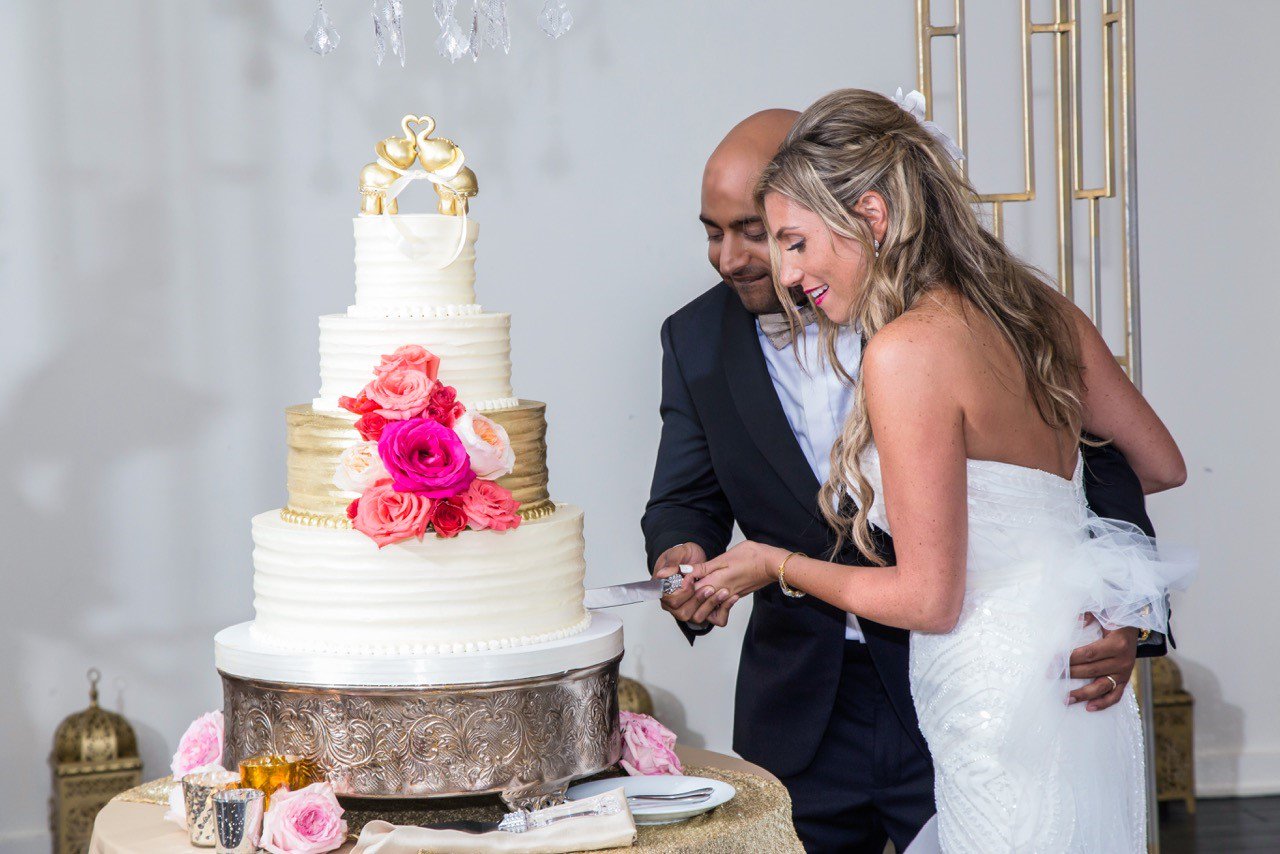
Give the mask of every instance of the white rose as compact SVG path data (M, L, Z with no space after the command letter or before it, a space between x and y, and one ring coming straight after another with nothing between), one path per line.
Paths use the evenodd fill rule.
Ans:
M364 441L348 447L341 455L333 479L334 485L345 491L362 493L377 480L389 476L378 454L376 442Z
M504 428L484 416L467 411L458 419L453 428L467 450L473 472L481 479L495 480L509 474L514 466L514 453L507 433Z

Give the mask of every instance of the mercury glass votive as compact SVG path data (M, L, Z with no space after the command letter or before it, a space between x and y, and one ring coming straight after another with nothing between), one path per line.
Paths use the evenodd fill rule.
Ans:
M216 830L214 824L213 796L220 791L233 788L239 785L240 777L237 773L220 770L187 774L181 781L190 844L199 847L214 847L216 842Z
M216 854L254 854L258 849L261 838L266 797L261 790L254 788L226 789L215 794L213 799L216 828Z
M279 788L286 787L293 792L311 783L311 764L302 757L288 754L265 754L248 758L239 764L239 768L241 780L244 787L262 791L265 797L264 807L269 808L271 795Z

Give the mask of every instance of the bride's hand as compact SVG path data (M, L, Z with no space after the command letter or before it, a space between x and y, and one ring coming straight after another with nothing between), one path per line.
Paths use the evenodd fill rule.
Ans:
M730 596L739 597L745 596L776 581L776 568L787 554L784 550L750 541L746 541L730 549L721 555L704 563L694 565L691 575L699 596L709 596L715 591L727 591ZM703 593L705 589L713 592Z

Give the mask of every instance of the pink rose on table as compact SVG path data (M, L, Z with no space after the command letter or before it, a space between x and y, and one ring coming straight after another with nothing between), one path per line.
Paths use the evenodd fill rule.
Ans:
M463 493L475 477L467 450L454 431L430 419L421 418L389 423L383 431L378 443L378 451L397 491L418 493L430 499L449 498Z
M437 500L433 506L432 526L438 536L444 538L454 538L468 526L468 519L461 501L457 498Z
M418 493L396 491L390 478L384 478L369 487L353 506L352 527L373 539L379 548L413 537L421 538L425 533L432 516L432 501Z
M643 776L684 773L681 764L674 751L676 735L649 715L620 711L623 742L622 767L632 776Z
M436 383L420 371L409 368L400 367L379 375L366 386L365 392L370 400L378 404L377 414L389 420L403 420L416 417L426 409Z
M293 792L283 788L272 795L270 808L264 814L261 847L273 854L322 854L339 848L346 840L348 827L342 816L344 811L328 782L318 782Z
M183 776L204 765L220 763L222 759L224 724L222 711L214 711L201 716L191 723L181 738L171 763L171 769L174 779L180 781Z
M382 356L381 363L375 370L375 375L380 376L399 370L405 369L417 371L426 375L428 379L434 382L438 378L439 358L419 345L406 345L399 348L392 354Z
M509 474L514 466L514 453L506 430L485 416L466 411L453 427L470 457L472 469L478 478L494 480Z
M471 528L478 530L487 529L497 531L504 531L518 527L521 518L517 512L519 505L509 490L492 481L478 479L473 481L468 490L462 497L462 505Z

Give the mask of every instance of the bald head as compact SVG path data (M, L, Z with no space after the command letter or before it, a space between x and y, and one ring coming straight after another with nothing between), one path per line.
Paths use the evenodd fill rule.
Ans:
M700 218L707 230L710 261L724 280L734 287L746 308L756 314L782 310L774 290L770 271L765 230L755 210L752 195L758 175L780 147L799 114L794 110L768 109L754 114L736 125L719 144L708 159L703 175Z

